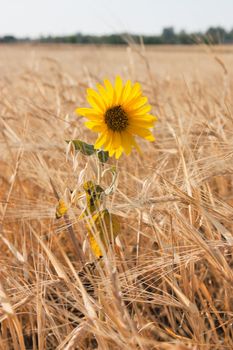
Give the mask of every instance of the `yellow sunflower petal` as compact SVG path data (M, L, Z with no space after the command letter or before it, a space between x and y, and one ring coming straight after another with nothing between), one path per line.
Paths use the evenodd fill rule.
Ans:
M100 104L98 100L93 97L89 95L88 94L87 99L88 103L98 112L100 113L98 114L103 114L105 110L103 106L103 105Z
M153 135L150 130L143 128L132 125L130 125L128 129L128 131L132 133L133 134L135 134L149 141L154 141L155 139Z
M108 137L106 141L104 146L104 150L108 151L112 148L113 132L110 130L108 130Z
M93 120L101 120L103 118L102 115L97 112L91 108L76 108L75 111L75 113L79 115L84 116L88 119Z
M120 147L116 150L115 154L115 158L118 159L119 159L123 152L123 148L121 147Z
M90 129L95 132L102 132L106 130L106 127L103 131L103 125L102 123L98 123L90 121L88 122L86 122L84 123L86 127Z
M108 133L106 130L105 132L100 134L95 143L94 146L95 149L98 149L102 147L108 138Z
M113 135L112 143L114 148L116 149L116 148L120 147L121 143L121 137L120 133L116 132L114 132Z
M109 156L111 157L115 154L115 150L116 149L112 148L107 152L109 152Z
M131 111L131 114L135 115L133 116L144 115L151 111L151 105L146 105L144 106L139 108L135 110Z
M132 88L128 96L123 103L124 106L127 106L130 102L131 104L132 100L136 99L141 96L142 92L141 91L141 87L139 83L135 83Z
M126 132L125 132L121 134L121 139L122 145L124 149L126 154L129 155L131 153L132 147L132 142L133 136L130 134Z
M106 107L106 108L110 106L111 105L110 98L108 91L106 91L104 87L100 84L97 84L97 88L105 103Z
M119 102L119 103L123 103L122 104L126 101L127 101L128 98L131 92L131 82L132 81L128 80L125 85L123 89L121 98Z
M146 97L141 97L139 98L135 101L128 104L127 106L127 110L130 110L128 111L132 110L132 111L136 110L140 108L146 104L148 103L148 98Z
M153 128L154 124L154 121L146 120L145 121L142 117L141 119L132 119L131 123L129 124L136 126L136 127L145 128Z
M115 82L115 95L114 104L118 105L122 94L122 86L123 88L122 79L118 76L117 75Z
M145 114L139 115L141 114L135 115L132 113L131 114L131 119L137 121L141 120L150 122L154 122L157 121L157 117L153 115L149 114Z
M106 108L106 106L104 101L101 95L98 94L100 93L97 93L94 89L88 88L87 91L87 98L92 98L95 102L101 109L103 112Z
M132 144L136 149L138 153L142 154L142 153L141 149L133 136L132 137L131 141L132 143Z
M108 92L109 100L110 104L112 104L114 95L114 89L112 85L108 79L105 79L104 82L104 84L106 88L107 94Z

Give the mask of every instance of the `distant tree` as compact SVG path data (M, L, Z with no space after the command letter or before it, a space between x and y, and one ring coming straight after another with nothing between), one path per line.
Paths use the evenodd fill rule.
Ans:
M225 38L225 42L228 43L233 43L233 28L232 30L226 33Z
M174 28L172 27L166 27L168 28L164 28L162 34L162 39L163 43L168 44L172 44L176 43L176 35L174 31Z
M177 42L180 44L185 45L189 45L194 43L194 40L190 34L188 34L183 30L181 31L179 32L181 33L176 34L177 38Z
M175 32L173 27L165 27L160 35L157 35L143 36L126 33L105 35L100 36L94 35L85 35L81 33L78 33L65 36L54 36L40 37L39 39L33 40L28 38L18 39L11 35L6 35L0 38L0 42L8 43L17 42L35 42L50 43L85 44L93 44L97 45L101 44L122 45L126 45L129 39L137 44L141 44L141 38L145 45L170 44L178 44L187 45L195 43L204 42L207 44L217 44L222 43L233 44L233 30L227 31L221 27L210 27L205 33L199 32L188 34L183 30L178 33Z
M12 35L6 35L1 38L0 39L1 42L6 43L10 43L15 42L17 41L16 37L15 37Z
M215 44L221 44L225 42L225 38L227 33L226 32L224 28L220 27L210 27L206 32L207 41L208 40L210 40L210 43Z
M161 36L143 36L143 41L145 45L154 45L163 44L163 40L162 40Z

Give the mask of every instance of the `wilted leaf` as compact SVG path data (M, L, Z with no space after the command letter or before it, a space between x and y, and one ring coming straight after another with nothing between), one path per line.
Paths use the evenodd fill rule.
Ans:
M67 213L68 209L63 199L60 199L56 208L56 218L58 219L65 215Z
M115 238L120 232L120 226L118 218L116 215L112 214L106 209L99 211L96 214L92 215L90 219L87 219L87 224L86 226L88 231L88 235L89 241L92 251L97 258L100 258L103 254L100 247L99 243L101 242L107 251L110 242L111 244L112 234Z

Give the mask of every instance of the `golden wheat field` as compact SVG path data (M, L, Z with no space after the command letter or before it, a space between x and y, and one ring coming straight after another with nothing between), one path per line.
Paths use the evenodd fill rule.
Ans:
M124 47L45 45L25 45L0 46L0 249L0 350L46 349L155 350L229 350L233 349L233 138L233 48L197 46L189 47L148 47L129 45ZM82 209L78 200L63 217L56 218L56 208L61 197L70 202L76 193L81 193L83 181L96 180L96 158L86 156L75 151L65 140L81 139L89 143L95 142L95 134L85 128L84 119L73 112L77 106L86 106L86 89L108 77L112 82L116 75L140 83L158 119L153 132L157 141L148 142L138 139L143 153L134 152L129 156L123 156L117 161L112 158L101 165L103 189L108 188L112 175L107 169L117 167L117 173L112 192L104 198L106 207L119 218L120 232L98 260L91 251L84 221L79 219Z

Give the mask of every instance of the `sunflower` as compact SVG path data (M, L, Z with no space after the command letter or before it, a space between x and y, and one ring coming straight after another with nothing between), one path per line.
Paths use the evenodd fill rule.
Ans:
M118 75L115 80L114 87L109 80L104 80L104 85L97 84L97 91L91 88L87 89L87 100L91 107L89 108L77 108L76 113L88 119L85 123L86 127L99 134L94 146L96 150L101 148L109 152L110 157L114 155L118 159L124 151L128 156L131 152L133 147L140 151L139 147L136 142L134 137L135 135L150 141L155 141L154 136L150 130L154 125L157 118L150 114L151 107L148 103L148 99L142 95L141 87L139 83L132 84L129 79L124 86L122 80Z

